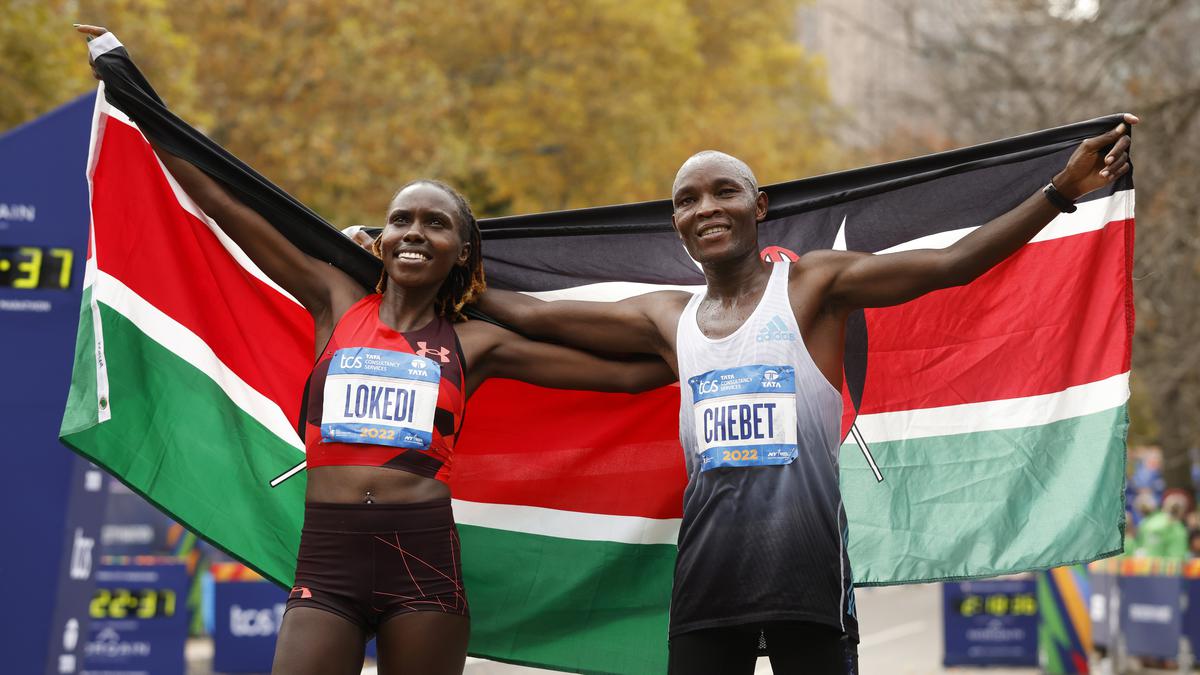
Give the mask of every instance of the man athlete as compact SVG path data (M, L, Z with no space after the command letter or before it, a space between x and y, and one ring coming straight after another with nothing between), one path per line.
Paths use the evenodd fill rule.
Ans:
M593 350L658 354L675 369L681 383L680 437L688 472L670 616L670 673L752 673L762 637L776 673L845 673L842 636L857 642L844 514L838 480L844 339L848 314L857 309L901 304L934 290L967 284L1018 250L1074 200L1128 173L1131 140L1125 129L1139 119L1126 114L1124 122L1105 134L1083 141L1047 187L945 249L875 254L826 250L808 252L793 263L766 263L759 257L758 225L767 215L768 201L745 162L711 150L690 157L678 171L672 188L673 225L689 254L701 265L707 284L704 294L662 290L617 302L543 301L512 292L486 291L480 309L530 335Z

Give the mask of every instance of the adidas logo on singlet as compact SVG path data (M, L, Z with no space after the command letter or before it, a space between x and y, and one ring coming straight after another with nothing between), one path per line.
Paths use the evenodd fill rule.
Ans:
M756 342L789 341L795 341L796 335L790 331L782 317L777 314L769 320L767 324L761 328L756 337Z

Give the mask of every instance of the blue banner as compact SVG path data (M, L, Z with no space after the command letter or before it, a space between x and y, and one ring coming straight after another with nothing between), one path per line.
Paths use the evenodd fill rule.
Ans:
M271 668L277 634L281 623L289 593L267 581L238 581L214 583L213 671L225 673L268 672Z
M1124 636L1127 653L1132 655L1173 659L1178 656L1182 629L1182 606L1183 580L1176 576L1122 576L1117 579L1121 598L1121 631Z
M73 467L68 493L68 510L64 522L62 552L49 644L44 673L80 673L84 641L90 622L88 610L94 587L95 571L99 558L98 540L105 511L106 496L105 485L107 477L97 467L79 456L71 460Z
M108 502L105 511L105 520L101 530L101 554L108 556L170 555L175 553L170 536L173 521L140 496L115 479L108 478L106 488Z
M5 673L79 673L91 586L91 561L97 550L99 518L103 513L102 491L85 491L85 485L98 485L102 475L60 445L57 436L71 375L89 220L85 172L94 94L89 94L0 136L0 326L0 417L4 422L6 465L0 477L0 539L6 546L0 572L5 580L6 601L21 609L20 620L8 620L0 638Z
M1185 592L1187 597L1186 608L1183 614L1183 634L1189 640L1193 655L1200 649L1200 579L1194 578L1185 578L1183 583Z
M987 580L943 584L944 658L944 666L981 665L1036 666L1038 662L1038 608L1036 582L1032 580Z
M1116 617L1110 610L1120 604L1116 600L1116 578L1112 575L1094 571L1089 571L1090 586L1089 607L1089 614L1091 621L1093 645L1097 648L1106 649L1110 646L1116 623Z
M134 564L104 565L96 572L96 588L90 604L91 628L85 651L84 668L112 675L182 675L185 671L185 649L190 618L187 602L190 579L184 562L171 560L154 564Z

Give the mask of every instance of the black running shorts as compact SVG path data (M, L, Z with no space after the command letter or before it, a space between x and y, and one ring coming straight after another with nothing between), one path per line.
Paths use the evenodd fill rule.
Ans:
M369 635L375 633L379 625L393 616L409 612L429 611L469 615L462 581L460 547L449 498L412 504L347 504L307 503L294 583L286 608L313 607L335 613L362 627Z

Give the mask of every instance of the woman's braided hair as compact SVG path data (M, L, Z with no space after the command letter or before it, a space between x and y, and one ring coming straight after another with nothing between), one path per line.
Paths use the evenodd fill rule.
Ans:
M466 317L462 312L463 307L477 299L487 287L482 261L481 233L468 201L455 189L443 182L431 179L418 179L405 184L395 194L393 198L412 185L425 184L436 187L447 193L455 203L461 223L460 235L471 244L466 265L456 265L441 286L435 299L435 313L456 322L466 321ZM388 280L385 266L376 287L376 292L383 293ZM375 239L371 249L375 256L382 259L381 237Z

